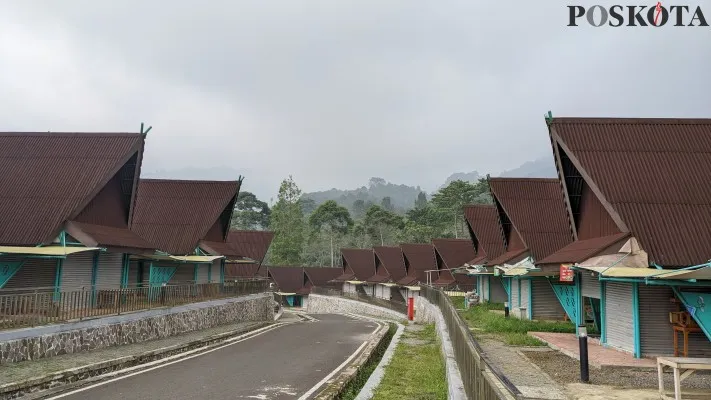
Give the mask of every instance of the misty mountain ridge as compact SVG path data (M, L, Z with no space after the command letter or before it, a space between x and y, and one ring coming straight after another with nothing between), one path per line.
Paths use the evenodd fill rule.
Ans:
M368 187L364 186L356 189L344 190L334 188L326 191L304 193L303 197L313 200L317 205L329 200L333 200L352 211L353 202L360 199L367 203L380 204L384 197L390 197L392 203L396 210L402 211L413 208L417 195L423 191L419 186L415 187L390 183L384 179L375 177L370 179ZM539 178L553 178L558 176L552 159L546 157L523 163L520 167L502 172L499 176L504 177ZM457 180L475 183L486 176L476 171L470 172L459 172L451 174L439 188L440 189Z

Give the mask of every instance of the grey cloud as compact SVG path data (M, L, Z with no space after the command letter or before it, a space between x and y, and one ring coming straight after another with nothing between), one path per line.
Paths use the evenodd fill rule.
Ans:
M708 106L711 29L690 28L630 29L567 27L567 7L555 2L504 3L497 1L190 1L140 1L104 2L67 0L16 2L13 10L38 38L52 39L57 33L81 55L76 64L94 59L95 65L74 65L78 72L119 59L120 85L88 83L84 95L103 99L94 124L105 121L108 127L150 117L156 131L150 138L145 168L178 169L186 165L205 166L227 165L236 170L250 170L255 192L272 195L282 177L292 173L305 190L360 186L373 176L434 189L453 171L498 172L550 153L543 115L549 108L557 115L586 116L709 116ZM50 108L31 113L54 125L71 124L73 116L58 115ZM707 9L711 21L711 1L697 2ZM73 105L81 107L80 97Z

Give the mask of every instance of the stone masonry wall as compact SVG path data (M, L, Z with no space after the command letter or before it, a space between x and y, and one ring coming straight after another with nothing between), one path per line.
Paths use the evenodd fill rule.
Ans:
M316 314L343 313L348 313L364 315L393 320L402 320L406 318L406 315L386 308L368 304L360 301L330 296L326 296L315 294L311 294L306 308L306 312Z
M49 357L147 341L236 322L265 321L274 321L274 311L271 292L237 298L199 303L167 309L150 310L137 313L67 324L25 329L0 333L0 364L4 364Z

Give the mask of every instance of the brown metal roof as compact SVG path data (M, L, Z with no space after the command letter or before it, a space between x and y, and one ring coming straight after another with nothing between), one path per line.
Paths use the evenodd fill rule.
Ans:
M363 281L375 274L375 257L372 249L362 249L342 248L341 253L343 258L344 274L350 272L353 274L355 279L358 280Z
M516 249L508 251L498 257L487 261L486 265L493 266L501 265L507 263L511 264L519 261L523 259L530 254L528 249L525 248L521 249Z
M270 267L268 270L269 277L274 281L280 292L288 293L307 294L308 290L305 286L305 280L306 278L303 267Z
M274 233L269 231L231 230L228 235L227 241L223 242L211 241L201 241L199 245L212 254L220 255L224 255L228 257L246 257L256 261L258 265L262 262L274 237Z
M558 144L606 207L622 232L631 232L649 255L650 261L666 266L686 266L705 262L711 258L711 184L711 167L711 119L616 119L594 118L553 118L550 127L552 142ZM563 172L558 159L558 172Z
M156 249L151 244L127 228L122 228L109 226L88 224L74 221L70 221L65 225L66 232L86 246L93 247L95 246L120 248L140 253L151 253Z
M332 286L328 283L333 280L337 277L342 274L342 268L322 267L304 267L303 269L305 273L313 284L315 286Z
M448 269L459 268L472 259L476 258L476 252L472 241L467 239L433 239L432 242L437 252Z
M581 240L577 240L562 248L545 258L537 262L537 264L554 264L573 263L585 261L589 258L597 255L602 251L607 248L630 237L630 233L620 233L612 235L591 239Z
M398 284L409 285L415 282L426 282L427 279L425 271L430 270L437 270L437 265L435 252L433 244L401 244L400 247L402 250L407 268L407 276L398 281Z
M375 255L380 262L381 267L386 271L377 271L375 275L383 275L388 276L391 281L398 281L407 275L404 257L401 247L385 246L375 246L373 249Z
M240 181L210 181L141 179L138 190L132 230L159 249L174 255L192 254L202 238L211 241L225 240L234 204L240 187Z
M478 250L477 255L486 255L489 260L497 257L505 252L503 234L499 219L497 210L494 205L471 205L464 208L465 216L468 224L475 236L473 239L478 245Z
M535 260L542 259L571 243L573 239L561 186L558 178L490 178L489 183L492 194L501 206Z
M137 133L0 133L0 222L0 244L15 245L34 245L50 241L61 231L64 222L77 216L131 158L142 152L145 135Z
M231 278L249 278L256 277L260 267L258 264L243 264L231 263L229 264L225 264L225 276Z

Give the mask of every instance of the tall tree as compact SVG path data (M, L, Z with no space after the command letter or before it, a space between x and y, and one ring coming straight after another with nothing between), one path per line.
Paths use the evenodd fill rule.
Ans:
M253 230L265 230L269 225L270 215L271 211L267 203L258 199L253 193L245 191L241 191L238 196L235 205L231 227L238 229Z
M428 202L426 194L423 192L419 192L419 193L415 201L415 208L418 209L426 207Z
M341 237L347 234L353 226L353 221L347 208L338 205L334 200L329 200L320 205L310 216L308 222L313 233L317 234L321 233L328 237L330 244L330 265L334 267L334 239Z
M475 184L460 180L453 181L448 185L437 192L432 196L431 204L450 221L451 231L455 237L461 237L467 235L463 210L463 206L471 204L486 204L491 202L491 200L486 179L481 179Z
M302 259L302 253L305 241L305 231L304 216L300 200L301 196L301 191L296 184L291 175L287 179L283 180L280 186L277 201L272 210L271 215L270 228L274 233L274 237L270 249L270 262L276 264L300 264Z
M317 208L315 200L308 198L302 197L300 201L301 203L302 211L304 215L308 215L312 213Z
M355 200L352 207L353 211L353 216L357 219L361 218L364 216L367 209L365 201L362 199L358 199L356 200Z
M402 241L417 243L428 243L435 238L440 238L453 237L453 234L448 231L451 224L447 224L446 216L443 212L427 204L426 206L409 210L406 215L406 221L404 229L402 233Z
M396 241L398 231L404 227L404 221L402 217L377 205L373 205L367 210L363 223L365 230L374 242L381 245L392 244Z
M394 206L393 206L391 197L387 196L381 199L381 207L386 210L389 211L394 211Z

